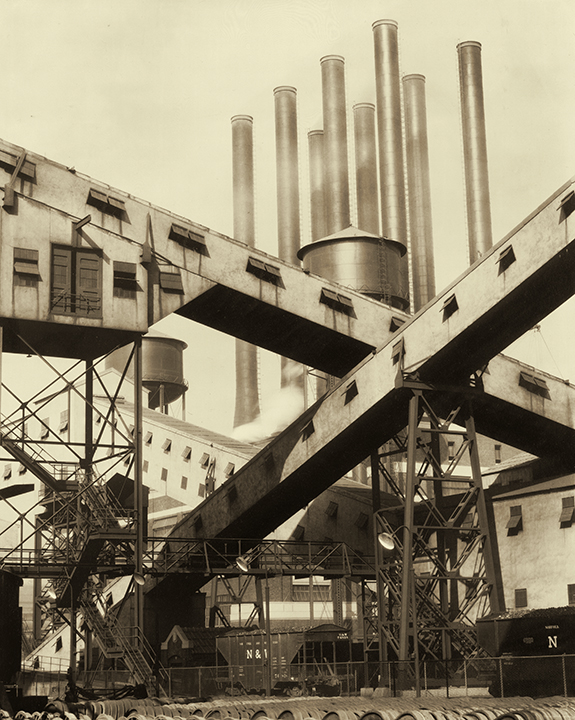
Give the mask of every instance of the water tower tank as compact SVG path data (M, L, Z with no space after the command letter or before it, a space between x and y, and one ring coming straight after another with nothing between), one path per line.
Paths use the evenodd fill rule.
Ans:
M181 340L164 335L158 332L150 332L142 338L142 378L143 386L149 390L148 403L149 408L164 410L166 406L183 396L187 389L188 385L183 373L183 352L188 345ZM131 345L127 345L111 353L106 360L106 368L112 367L122 373L131 351ZM133 361L126 376L133 380Z
M301 248L298 253L304 269L333 281L397 308L404 310L409 307L409 294L408 287L404 287L400 267L401 259L406 253L406 247L401 243L366 232L350 225L343 230L309 244Z

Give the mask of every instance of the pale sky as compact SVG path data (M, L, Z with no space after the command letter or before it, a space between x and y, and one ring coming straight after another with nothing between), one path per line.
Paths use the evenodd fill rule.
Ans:
M345 57L349 132L352 104L375 101L372 22L386 18L398 21L402 74L422 73L426 79L437 290L464 271L467 262L462 150L456 44L466 40L481 41L494 241L502 237L575 173L575 134L572 129L575 106L575 2L565 0L271 0L0 0L0 44L2 48L0 137L225 234L232 234L231 116L246 113L254 117L256 182L256 243L263 251L277 252L273 89L283 84L297 87L303 244L309 242L309 205L307 183L307 131L322 127L320 57L337 53ZM232 426L234 342L187 322L167 322L163 332L173 332L187 341L188 420L227 433ZM513 349L516 356L545 370L575 380L573 325L575 301L569 302ZM276 361L264 357L262 372L263 406L279 385ZM19 359L6 360L4 379L10 385L21 366Z

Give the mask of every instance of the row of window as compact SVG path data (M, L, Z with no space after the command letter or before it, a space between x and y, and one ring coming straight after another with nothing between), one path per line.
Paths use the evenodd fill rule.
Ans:
M51 313L92 317L102 317L102 252L95 250L86 250L82 248L53 246L52 247L51 272ZM13 270L15 286L36 287L42 279L39 267L39 250L14 248L14 261ZM137 263L113 261L113 293L115 297L134 299L142 289L137 280ZM184 292L180 268L166 263L159 265L159 286L163 292L180 294Z
M515 589L515 608L519 609L528 607L528 602L527 589L525 588ZM575 606L575 584L567 584L567 597L568 605Z
M559 517L559 523L561 528L567 528L571 526L575 520L575 496L566 496L562 498L562 508ZM510 506L510 513L506 527L508 536L518 535L523 529L523 521L522 506Z

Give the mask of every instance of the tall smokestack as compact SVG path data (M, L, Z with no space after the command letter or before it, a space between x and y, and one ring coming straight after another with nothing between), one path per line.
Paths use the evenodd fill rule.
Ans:
M377 174L375 112L375 106L370 103L359 103L353 106L354 116L355 160L356 170L356 188L358 219L358 227L363 230L379 236L379 208Z
M413 308L415 313L436 295L434 264L430 180L425 91L425 76L418 74L410 74L403 77L403 83L405 110L407 175L409 194L409 207L413 293Z
M465 180L470 264L472 264L492 246L492 232L488 172L487 150L481 60L481 43L473 41L466 41L457 46L459 65Z
M274 88L276 153L278 244L280 258L294 265L301 264L297 255L301 242L299 192L299 175L297 125L297 96L295 88L288 86ZM301 392L303 400L305 374L302 365L287 358L281 358L281 387L297 388Z
M254 187L253 144L253 118L246 115L238 115L231 118L232 130L233 201L233 216L234 238L252 247L255 247ZM234 422L234 428L254 421L260 415L258 388L258 370L257 347L236 338L236 396Z
M375 60L376 94L379 145L382 234L407 248L407 218L404 179L401 108L401 92L399 68L398 27L394 20L381 20L373 23ZM409 285L407 256L400 263L400 282L407 295Z
M313 130L308 133L309 167L310 198L311 204L311 233L312 241L318 240L324 237L328 234L327 229L324 182L324 135L323 130Z
M347 132L344 58L338 55L330 55L321 58L323 120L324 130L324 179L327 231L328 235L350 226L349 184L348 175Z

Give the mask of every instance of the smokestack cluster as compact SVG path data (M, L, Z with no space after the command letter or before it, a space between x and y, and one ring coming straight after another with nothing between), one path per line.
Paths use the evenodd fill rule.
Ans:
M306 269L342 283L403 310L409 308L408 223L411 249L412 303L416 312L435 296L431 193L424 75L412 74L400 78L398 28L396 21L385 19L373 23L376 104L364 102L353 105L355 184L358 228L351 225L345 74L344 57L329 54L320 59L322 91L323 128L308 132L309 186L311 209L311 244L301 247L297 111L297 91L289 85L274 89L276 143L278 257L296 265L301 258ZM458 44L469 249L471 263L481 256L492 244L480 43L471 41ZM249 245L254 245L254 212L252 118L238 115L232 119L234 151L234 237ZM235 425L252 423L259 413L256 349L237 341L237 384ZM282 387L303 387L303 374L295 362L282 360Z

